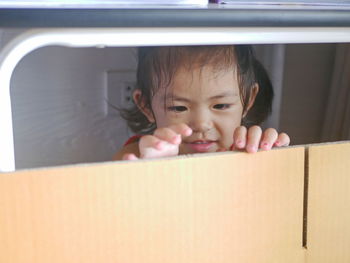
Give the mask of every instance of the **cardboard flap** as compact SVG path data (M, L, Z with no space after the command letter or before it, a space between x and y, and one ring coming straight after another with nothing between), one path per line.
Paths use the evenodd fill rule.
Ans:
M309 174L308 229L308 262L313 263L319 263L340 262L345 263L350 262L350 160L350 143L344 144L333 144L317 146L313 146L309 148Z
M256 154L230 153L165 160L112 163L15 172L0 175L0 262L22 263L66 263L77 262L132 263L183 262L190 263L221 262L260 263L301 262L302 258L302 239L304 147L260 152Z

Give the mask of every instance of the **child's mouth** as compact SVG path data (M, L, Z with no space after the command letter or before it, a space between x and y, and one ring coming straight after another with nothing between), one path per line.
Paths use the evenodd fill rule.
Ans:
M194 141L186 144L190 147L190 148L196 152L206 152L210 151L211 147L216 143L213 141L205 141L197 140L199 141Z

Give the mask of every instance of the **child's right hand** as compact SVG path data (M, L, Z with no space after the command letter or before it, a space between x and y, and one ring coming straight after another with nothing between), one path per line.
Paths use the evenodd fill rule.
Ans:
M141 159L147 159L165 157L169 157L178 155L179 151L179 146L182 141L182 137L190 136L192 133L192 129L185 124L176 124L168 127L158 128L154 131L153 135L146 135L141 137L139 143L139 150ZM134 154L126 154L123 156L123 160L133 160L140 159Z

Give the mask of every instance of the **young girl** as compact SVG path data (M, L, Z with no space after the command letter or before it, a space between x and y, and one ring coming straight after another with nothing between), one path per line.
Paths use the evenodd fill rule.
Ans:
M290 141L287 134L283 133L278 134L276 130L271 128L264 131L258 126L270 113L273 94L271 83L264 69L254 56L251 46L245 45L235 46L200 46L178 47L150 47L138 48L137 88L132 95L136 105L132 110L123 110L123 116L128 122L129 127L138 135L131 138L121 150L116 154L114 159L133 160L140 158L153 158L171 156L182 154L213 152L235 150L245 150L250 153L254 153L259 149L268 150L275 146L288 146Z

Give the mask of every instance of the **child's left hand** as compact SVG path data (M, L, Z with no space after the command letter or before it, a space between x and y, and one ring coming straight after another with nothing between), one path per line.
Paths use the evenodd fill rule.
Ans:
M266 129L263 133L262 129L258 126L253 126L248 129L243 126L241 126L235 129L234 136L234 142L231 149L234 150L245 150L249 153L254 153L258 151L258 149L265 150L269 150L273 147L278 147L287 146L290 144L290 140L289 136L285 133L278 133L275 129L271 128Z

